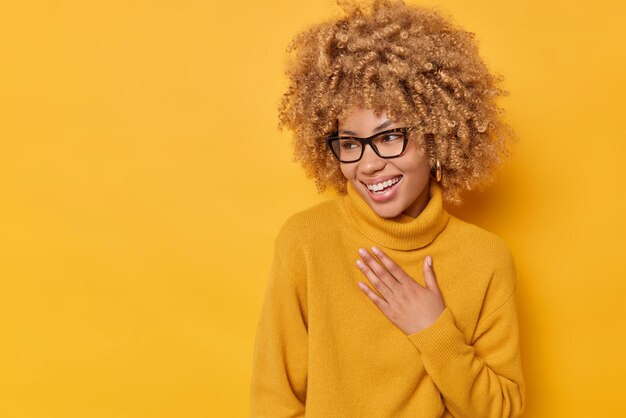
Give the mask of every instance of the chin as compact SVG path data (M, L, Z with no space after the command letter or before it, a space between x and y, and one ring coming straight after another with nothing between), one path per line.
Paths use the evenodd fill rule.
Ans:
M369 196L366 192L359 190L359 193L371 209L379 216L385 218L394 218L401 214L404 209L398 205L398 202L391 202L383 203L372 201Z

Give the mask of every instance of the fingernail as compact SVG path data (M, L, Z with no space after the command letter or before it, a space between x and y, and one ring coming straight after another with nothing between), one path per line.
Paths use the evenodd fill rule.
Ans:
M381 253L381 252L376 246L372 246L371 248L373 252L377 255L380 255Z
M364 266L363 262L360 260L356 260L356 263L358 267L363 268Z
M427 256L426 259L427 259L427 263L431 268L432 266L432 260L431 256Z
M361 256L365 257L367 255L367 251L362 248L359 248L358 251Z

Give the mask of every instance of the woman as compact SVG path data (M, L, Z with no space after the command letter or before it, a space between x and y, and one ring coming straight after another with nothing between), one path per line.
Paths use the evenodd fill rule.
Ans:
M461 191L483 188L491 179L514 136L502 119L494 98L507 93L494 86L502 79L491 74L480 58L472 33L464 31L432 9L381 0L368 7L346 6L346 16L310 27L295 37L287 51L297 51L287 73L291 82L279 109L281 125L295 132L294 154L322 191L329 186L339 191L341 196L292 215L281 228L275 242L275 253L256 337L250 396L250 417L409 417L518 417L524 412L525 386L521 367L515 293L516 277L513 257L504 241L492 233L454 217L443 208L443 201L459 205Z

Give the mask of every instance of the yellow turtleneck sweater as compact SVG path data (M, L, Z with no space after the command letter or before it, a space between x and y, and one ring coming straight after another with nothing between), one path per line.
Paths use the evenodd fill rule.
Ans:
M513 257L504 241L492 233L450 215L443 207L440 185L431 180L429 203L416 219L404 214L394 219L380 218L349 183L346 195L319 204L291 216L281 228L275 242L275 251L255 340L250 391L250 418L288 418L303 417L312 418L409 418L461 417L470 418L520 417L525 406L525 386L521 366L516 308L516 275ZM438 319L426 329L408 336L394 325L358 286L359 280L371 285L355 264L360 247L368 248L378 245L418 283L425 286L421 265L426 255L432 255L434 270L446 307Z

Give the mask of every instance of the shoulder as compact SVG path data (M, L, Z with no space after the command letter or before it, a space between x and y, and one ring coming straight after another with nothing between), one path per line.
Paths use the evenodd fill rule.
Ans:
M338 218L339 203L338 199L331 199L319 203L305 209L296 212L290 215L285 221L279 230L279 236L298 236L307 235L318 232L321 229L326 227Z
M498 235L479 226L462 220L450 214L450 218L448 226L451 237L459 247L470 249L473 255L484 259L491 259L493 262L493 267L496 268L514 265L513 255L506 241Z
M327 236L327 233L333 230L333 226L340 218L340 202L338 198L334 198L316 204L308 208L296 212L290 215L279 228L275 241L277 248L283 251L294 251L295 247L302 248L320 239L319 237Z
M481 267L488 275L487 292L497 299L505 300L515 291L517 278L516 266L513 254L505 240L496 234L474 224L462 220L451 215L448 227L451 228L449 238L458 251L466 253L468 263L476 268Z

